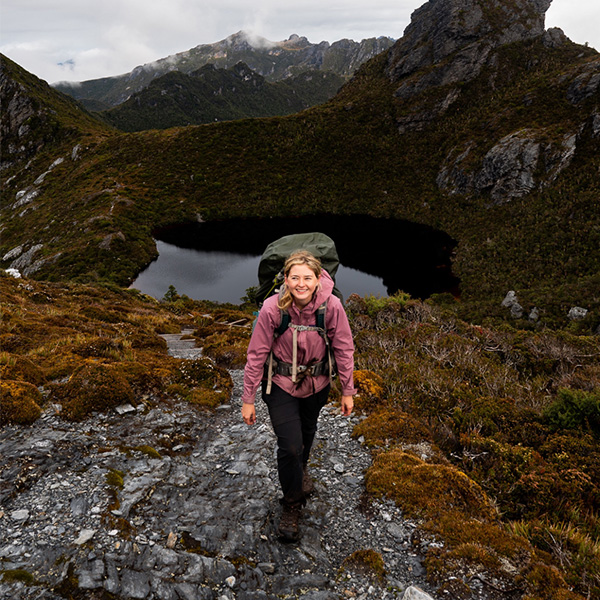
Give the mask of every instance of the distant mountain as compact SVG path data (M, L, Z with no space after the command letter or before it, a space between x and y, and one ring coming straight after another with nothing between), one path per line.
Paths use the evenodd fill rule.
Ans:
M221 68L231 68L242 61L252 70L272 82L298 75L308 70L329 71L347 79L354 73L359 66L376 55L390 48L395 41L387 37L365 39L360 42L344 39L330 44L324 41L318 44L310 43L306 38L293 35L286 41L274 42L241 31L213 44L204 44L183 52L135 68L132 72L119 76L103 78L76 83L62 82L55 84L55 88L74 97L85 104L90 101L100 102L106 108L120 104L148 86L152 80L169 72L176 71L189 74L209 63ZM92 108L97 110L97 104Z
M266 117L291 114L324 102L334 96L345 81L342 77L330 72L313 70L272 83L241 62L230 69L222 69L209 64L187 75L178 71L167 73L152 81L148 87L136 93L124 103L101 113L102 117L112 125L123 131L138 131L155 128L159 129L176 126L195 125L251 117Z

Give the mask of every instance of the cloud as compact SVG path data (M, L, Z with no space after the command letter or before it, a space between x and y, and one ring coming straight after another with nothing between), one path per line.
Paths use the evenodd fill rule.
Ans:
M241 30L274 42L285 40L294 34L306 37L313 43L325 41L333 42L343 38L358 40L368 37L388 36L399 39L410 20L410 14L426 0L292 0L203 0L62 0L0 0L2 4L1 39L0 51L28 70L50 82L67 79L79 81L127 73L136 67L200 45L219 41ZM600 2L596 0L553 0L547 16L547 26L560 26L573 41L600 48Z
M581 44L587 43L591 46L600 51L600 2L596 0L554 0L546 14L546 27L560 27L572 41Z

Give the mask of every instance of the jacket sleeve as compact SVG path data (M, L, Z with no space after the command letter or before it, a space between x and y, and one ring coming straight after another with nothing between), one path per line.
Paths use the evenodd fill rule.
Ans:
M242 403L254 404L256 393L263 377L265 363L272 348L276 324L273 311L264 304L262 308L259 312L249 344L247 354L247 360L244 371L244 380L242 398Z
M357 393L353 383L354 362L354 346L352 334L346 313L342 304L337 297L332 296L329 301L333 310L327 310L327 329L337 366L338 374L342 388L342 395L353 395Z

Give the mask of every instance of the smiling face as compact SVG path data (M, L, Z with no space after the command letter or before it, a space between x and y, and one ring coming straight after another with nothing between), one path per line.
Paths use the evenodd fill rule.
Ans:
M308 304L311 300L319 282L319 278L315 274L307 265L302 264L298 265L294 265L290 270L288 274L284 279L292 296L294 304L301 309Z

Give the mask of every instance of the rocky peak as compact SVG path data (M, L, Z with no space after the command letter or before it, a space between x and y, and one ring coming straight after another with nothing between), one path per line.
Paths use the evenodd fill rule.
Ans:
M424 78L426 84L442 84L471 79L479 73L491 49L503 44L534 38L544 33L545 14L552 0L430 0L412 14L411 21L403 36L390 51L387 73L392 81L399 81L425 67L436 66L435 75ZM413 84L409 89L400 89L398 95L404 97L422 89L420 85L416 91Z

